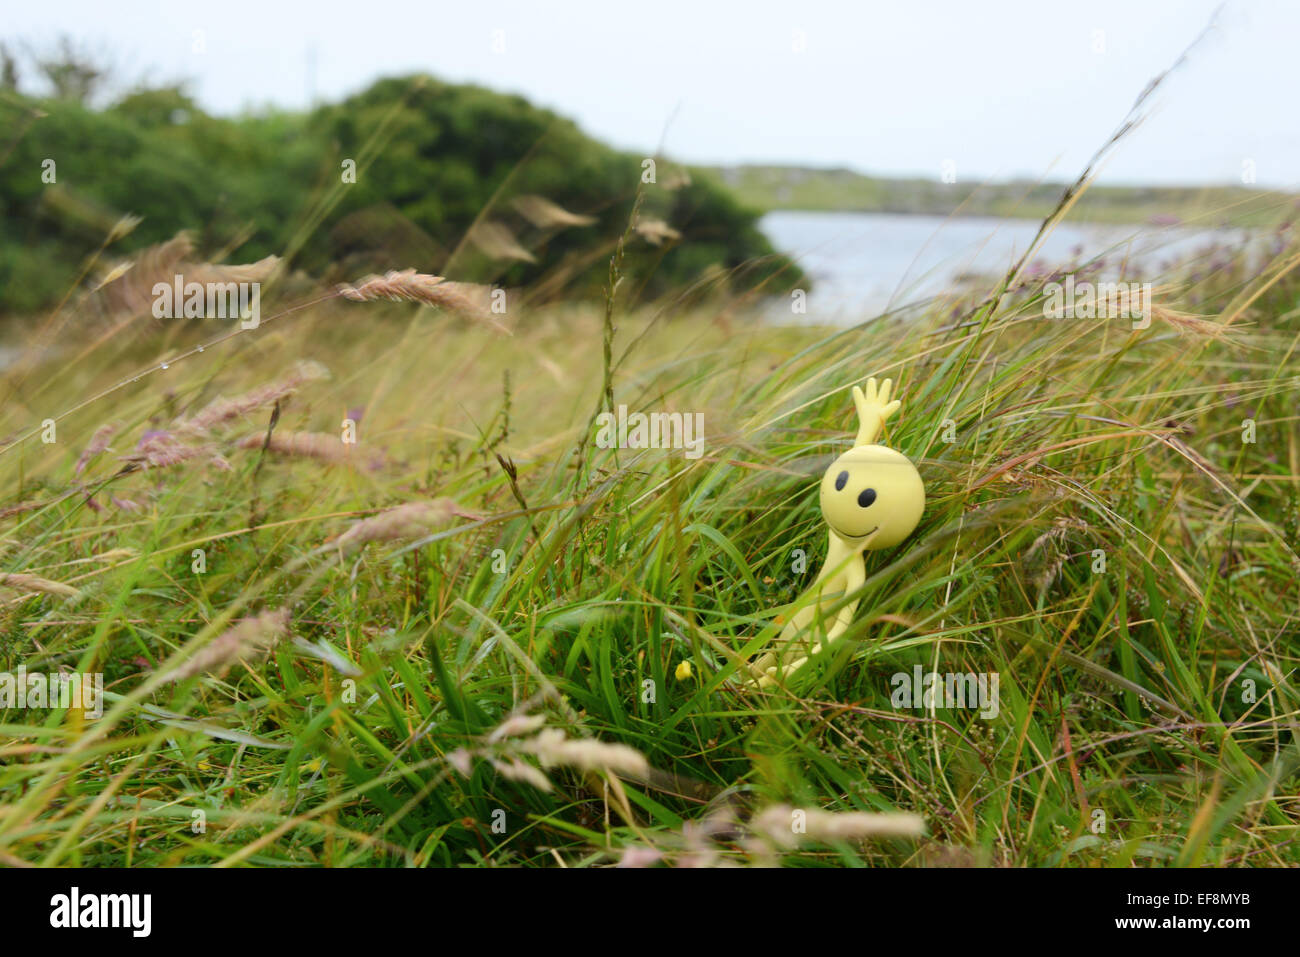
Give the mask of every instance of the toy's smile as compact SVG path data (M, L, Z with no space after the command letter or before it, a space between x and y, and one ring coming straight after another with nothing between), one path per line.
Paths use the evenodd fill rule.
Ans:
M856 545L865 543L879 530L880 526L875 527L861 536L853 536L846 533L837 528L833 525L829 525L842 540L851 545Z

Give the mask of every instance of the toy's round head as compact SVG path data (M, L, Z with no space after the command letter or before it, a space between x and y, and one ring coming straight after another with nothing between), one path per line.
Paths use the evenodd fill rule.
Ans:
M923 483L915 466L901 453L881 445L865 445L853 448L836 459L825 474L820 487L820 503L824 518L831 530L849 545L873 549L886 548L898 544L914 531L924 510L925 494Z

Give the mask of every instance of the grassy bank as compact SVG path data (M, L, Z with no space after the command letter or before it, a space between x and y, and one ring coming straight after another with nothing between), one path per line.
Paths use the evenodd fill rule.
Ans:
M1121 865L1299 863L1298 598L1297 248L1288 234L1275 262L1260 271L1231 256L1195 280L1168 276L1150 329L1134 331L1127 320L1044 320L1040 286L1018 282L903 323L881 318L844 330L763 327L721 304L682 315L673 308L557 306L502 317L512 336L443 309L332 298L294 311L271 304L256 331L213 322L139 319L70 339L4 373L2 667L105 673L105 716L37 708L0 713L0 859L9 864L528 865L635 863ZM810 583L825 547L815 484L855 429L848 389L871 375L894 377L904 406L887 439L917 462L929 493L921 528L899 548L869 555L860 611L843 644L800 686L758 692L737 681L737 669L771 637L773 618ZM609 404L704 414L705 453L596 448L593 415ZM918 668L999 676L999 712L893 707L892 675ZM925 835L901 837L909 819L823 818L852 811L918 815Z
M763 210L798 210L1004 217L1043 220L1053 212L1065 188L1062 183L1040 182L977 183L964 179L946 184L938 174L932 178L874 177L848 170L749 165L701 170L700 175L726 186L744 205ZM1174 187L1168 186L1093 186L1082 195L1071 216L1072 221L1108 224L1181 223L1202 228L1229 227L1270 227L1294 216L1296 196L1245 186Z

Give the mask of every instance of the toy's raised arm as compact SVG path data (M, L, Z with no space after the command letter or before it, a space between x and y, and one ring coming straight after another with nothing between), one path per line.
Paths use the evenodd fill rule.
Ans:
M897 400L890 401L893 380L887 379L877 388L877 380L872 377L867 380L865 395L860 387L854 386L852 393L859 419L859 429L855 443L858 446L874 444L883 432L885 422L900 408L901 402Z

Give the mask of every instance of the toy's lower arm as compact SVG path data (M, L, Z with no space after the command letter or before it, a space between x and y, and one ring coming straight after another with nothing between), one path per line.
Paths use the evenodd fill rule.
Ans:
M765 653L751 665L761 688L775 683L778 673L788 677L846 631L852 622L858 603L856 599L840 607L835 616L829 623L825 636L803 654L799 636L816 623L822 608L836 603L859 588L865 582L865 572L861 554L837 555L838 550L832 543L831 552L814 588L817 593L811 603L799 609L784 628L779 638L777 651Z
M826 636L827 643L834 640L847 630L852 621L858 605L858 599L854 599L840 609ZM845 583L841 596L850 594L858 590L865 583L865 571L862 558L859 554L850 564L845 573ZM812 654L817 653L818 648L814 647Z
M848 629L852 622L859 602L855 599L841 607L826 634L824 642L815 644L807 655L796 659L784 667L785 675L793 675L810 659L815 656L837 639ZM841 597L857 590L865 581L865 571L860 556L856 561L851 562L845 574L845 585Z

